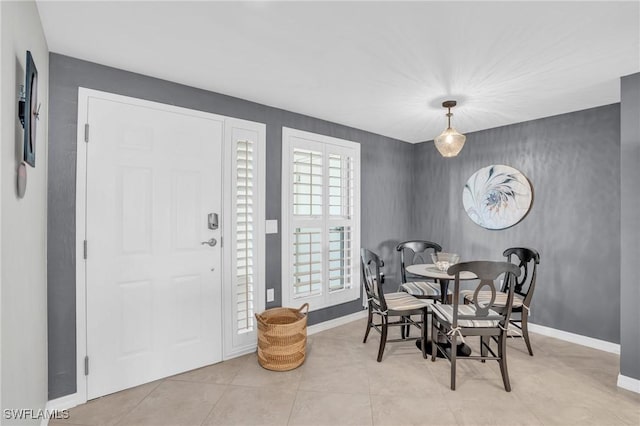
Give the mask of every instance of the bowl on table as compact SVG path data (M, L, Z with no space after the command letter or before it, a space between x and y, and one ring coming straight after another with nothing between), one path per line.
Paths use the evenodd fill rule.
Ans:
M431 254L432 260L437 269L441 271L447 271L450 266L455 264L459 262L460 256L454 253L439 252Z

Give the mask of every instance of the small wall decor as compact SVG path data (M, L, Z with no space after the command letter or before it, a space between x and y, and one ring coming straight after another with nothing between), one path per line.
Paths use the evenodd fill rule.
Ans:
M463 206L469 217L477 224L487 229L498 230L510 227L518 223L529 211L532 200L532 188L527 178L518 170L505 165L492 165L483 168L474 173L467 182L463 190Z
M26 192L27 180L27 168L25 162L21 162L18 167L17 174L17 194L19 198L23 198Z
M25 162L35 168L36 144L36 136L37 122L39 118L40 108L40 104L38 104L37 90L38 84L38 72L34 62L30 51L26 51L26 58L25 85L21 90L18 106L18 113L20 121L24 129L23 158Z

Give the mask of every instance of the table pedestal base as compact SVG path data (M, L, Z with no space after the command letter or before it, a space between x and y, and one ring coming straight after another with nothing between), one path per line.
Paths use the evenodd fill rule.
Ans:
M467 345L463 343L458 343L457 348L456 357L466 357L470 356L472 352L471 348ZM429 339L426 343L426 352L430 355L432 350L437 349L433 347L432 343ZM445 347L445 350L450 353L451 348L451 344L448 342L444 342L439 344ZM421 340L416 340L416 344L417 348L421 350ZM436 356L440 358L444 358L444 355L438 350L436 355Z

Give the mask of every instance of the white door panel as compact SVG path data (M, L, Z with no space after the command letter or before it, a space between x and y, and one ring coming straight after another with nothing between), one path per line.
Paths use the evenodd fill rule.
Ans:
M224 128L224 121L90 97L88 108L88 121L90 125L90 142L87 147L86 232L88 255L86 266L87 330L87 351L90 361L87 395L89 399L219 361L222 357L222 326L221 247L200 244L212 238L220 239L220 231L207 228L207 214L222 212L222 169L221 158Z

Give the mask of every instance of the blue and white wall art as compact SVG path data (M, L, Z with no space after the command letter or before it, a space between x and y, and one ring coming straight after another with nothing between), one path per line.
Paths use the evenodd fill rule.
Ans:
M532 200L532 188L527 178L518 170L505 165L492 165L479 170L471 176L465 185L463 192L463 207L473 222L487 229L496 230L508 228L516 224L526 215L530 208Z

